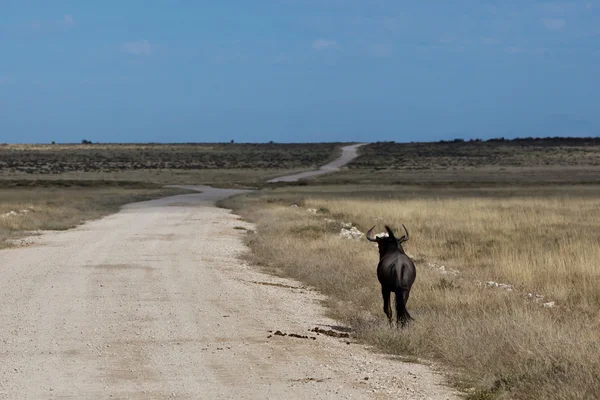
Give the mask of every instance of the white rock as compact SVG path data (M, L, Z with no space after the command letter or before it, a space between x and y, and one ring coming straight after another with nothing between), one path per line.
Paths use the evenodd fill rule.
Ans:
M555 306L555 302L553 301L549 301L551 302L543 303L543 306L546 308L551 308Z
M317 209L311 208L310 208L306 210L307 212L315 214L317 213Z
M363 237L363 232L362 232L355 227L353 227L349 229L345 228L342 228L339 235L343 238L350 239L359 239Z

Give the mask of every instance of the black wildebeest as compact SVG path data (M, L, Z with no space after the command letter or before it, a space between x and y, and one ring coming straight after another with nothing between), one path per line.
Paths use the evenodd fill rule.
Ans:
M416 269L412 260L405 253L401 243L408 241L409 237L408 229L403 225L406 234L399 239L395 237L393 232L387 224L385 227L388 233L388 237L372 237L374 226L367 232L366 236L369 241L378 243L380 259L377 269L377 276L382 288L382 293L384 305L384 311L391 325L392 322L392 311L390 307L390 298L391 292L395 292L396 312L396 320L403 328L412 318L406 308L406 305L412 285L416 278Z

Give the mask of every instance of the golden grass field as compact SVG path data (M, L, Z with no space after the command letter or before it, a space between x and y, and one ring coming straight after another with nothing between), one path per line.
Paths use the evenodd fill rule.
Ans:
M469 399L590 399L600 392L600 343L597 338L600 327L600 266L600 187L466 190L389 187L310 187L282 188L232 199L225 204L257 224L257 233L248 236L252 261L265 266L267 270L299 279L330 295L331 313L353 327L359 336L386 352L432 360L447 368L455 383L467 391ZM407 330L390 329L382 309L380 289L375 273L378 257L377 246L364 240L352 241L338 237L340 225L325 222L325 218L354 222L363 232L375 224L383 231L385 222L398 230L404 222L412 237L404 247L415 259L419 272L407 307L416 320ZM477 280L506 282L514 285L513 291L480 286ZM458 275L443 274L427 265L428 261L461 271ZM544 299L538 303L525 297L528 292L543 293ZM306 208L321 209L316 215L306 212ZM544 307L541 303L555 301L553 308ZM305 208L290 208L294 201Z

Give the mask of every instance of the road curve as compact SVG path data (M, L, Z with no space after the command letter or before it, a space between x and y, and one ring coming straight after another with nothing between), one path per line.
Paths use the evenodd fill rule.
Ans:
M263 274L242 260L241 255L247 250L242 239L253 226L226 210L215 207L214 201L242 191L222 190L203 186L202 193L181 195L128 205L118 213L64 232L50 232L30 239L21 248L0 250L0 399L306 399L441 399L456 398L442 383L443 379L424 365L402 363L370 352L351 338L330 337L308 331L315 327L343 332L334 321L324 317L320 295L296 282Z
M367 144L368 143L361 143L348 146L342 147L342 155L337 159L323 166L318 170L302 172L302 173L274 178L268 181L269 183L284 182L295 182L299 180L333 172L337 171L342 167L346 165L358 156L357 151L358 148Z

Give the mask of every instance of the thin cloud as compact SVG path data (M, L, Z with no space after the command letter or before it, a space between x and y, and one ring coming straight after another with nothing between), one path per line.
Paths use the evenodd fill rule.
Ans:
M537 47L515 46L511 46L506 49L506 52L513 55L523 55L542 56L546 55L550 53L549 49L542 47Z
M500 43L500 41L498 38L494 37L484 37L480 38L480 43L482 44L491 46L496 45Z
M577 13L584 9L586 5L579 2L567 1L555 1L553 2L543 2L539 4L536 8L543 13L549 13L553 15L560 16L570 15L574 13Z
M315 40L314 40L312 45L313 49L319 51L337 47L337 42L333 40L325 39L317 39Z
M75 18L70 14L65 14L61 19L53 20L44 20L34 19L25 23L8 26L6 27L8 31L18 34L44 34L67 31L77 26Z
M509 54L523 54L527 51L524 48L516 46L512 46L506 49Z
M62 25L66 27L71 27L75 25L75 21L72 15L70 14L65 14L62 21Z
M378 57L389 57L393 55L393 48L390 44L378 43L373 45L371 49L372 53L373 56Z
M551 18L546 18L542 20L543 25L549 30L556 31L561 30L565 27L566 23L567 22L563 19Z
M455 35L447 34L443 34L437 40L439 44L452 44L458 41L458 39Z
M290 59L288 55L284 54L280 54L276 56L274 60L275 64L286 64L290 63Z
M498 10L497 6L493 5L488 5L483 7L483 10L488 13L493 15L497 15L498 14Z
M138 41L132 41L123 43L121 47L121 51L128 54L133 55L148 55L152 53L153 47L147 40L140 40Z

